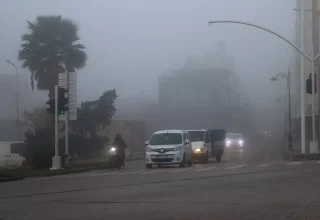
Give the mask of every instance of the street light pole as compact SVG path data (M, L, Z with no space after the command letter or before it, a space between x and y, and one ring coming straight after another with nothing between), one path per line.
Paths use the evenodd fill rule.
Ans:
M19 86L18 69L17 67L12 61L8 60L6 62L13 66L15 68L16 72L16 140L19 141L20 128L19 117Z
M289 151L293 151L292 141L292 137L291 114L291 88L290 73L290 69L288 69L288 73L279 73L271 78L271 81L275 81L279 79L277 78L282 78L286 79L288 91L288 126L288 149Z
M291 117L291 83L290 79L291 81L290 74L291 76L290 69L288 69L287 81L288 93L288 131L289 129L288 138L288 149L289 151L293 151L292 140L292 134Z

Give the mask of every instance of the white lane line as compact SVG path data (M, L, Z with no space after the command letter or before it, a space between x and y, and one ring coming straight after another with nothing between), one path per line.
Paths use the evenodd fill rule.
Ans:
M195 170L196 171L207 171L215 168L217 167L206 167L208 168L203 168Z
M290 162L285 165L287 165L291 166L292 165L300 165L304 163L303 161L296 161L294 162Z
M247 165L235 165L237 166L233 166L224 168L225 169L236 169L241 168Z
M57 178L54 176L50 176L52 177L47 177L35 178L29 180L43 180Z
M94 177L99 176L108 175L116 173L117 172L104 172L106 173L102 173L96 174L88 175L85 177Z
M114 173L114 175L121 175L132 174L141 172L144 170L138 170L136 171L132 171L120 173Z
M81 174L67 175L62 175L58 178L70 178L83 176L87 176L93 174L91 173L83 173Z
M192 169L190 168L182 168L180 169L179 169L171 171L169 172L182 172Z
M158 170L154 171L148 171L141 173L144 174L151 174L160 172L164 172L164 170Z
M263 168L268 167L272 165L275 165L277 163L267 163L265 164L261 164L254 167L259 168Z

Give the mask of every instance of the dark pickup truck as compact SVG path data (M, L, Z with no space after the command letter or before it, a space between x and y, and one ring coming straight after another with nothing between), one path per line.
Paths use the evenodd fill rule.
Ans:
M225 144L225 140L226 132L224 129L209 129L211 139L212 155L213 158L216 158L217 162L220 162L224 153Z

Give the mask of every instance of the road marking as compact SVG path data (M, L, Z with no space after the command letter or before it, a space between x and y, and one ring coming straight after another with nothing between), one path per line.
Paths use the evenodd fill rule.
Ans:
M171 171L169 172L182 172L192 169L190 168L182 168L180 169L179 169Z
M320 159L319 161L316 162L319 163L320 163Z
M144 174L151 174L159 172L163 172L165 170L158 170L154 171L148 171L141 173Z
M297 161L293 162L290 162L285 165L290 165L288 166L293 165L300 165L304 162L302 161Z
M114 173L114 175L121 175L132 174L142 172L142 170L138 170L136 171L132 171L120 173Z
M117 172L105 172L107 173L102 173L89 175L86 177L94 177L99 176L108 175L116 173Z
M217 167L206 167L208 168L203 168L195 170L196 171L205 171L216 168Z
M90 173L81 173L81 174L67 175L62 175L58 177L60 178L71 178L75 177L84 176L90 175Z
M236 169L241 168L247 165L235 165L237 166L233 166L224 168L225 169Z
M41 180L52 179L56 177L57 176L52 176L48 177L44 177L31 179L32 180Z
M265 164L261 164L254 167L259 168L261 168L268 167L277 163L267 163Z

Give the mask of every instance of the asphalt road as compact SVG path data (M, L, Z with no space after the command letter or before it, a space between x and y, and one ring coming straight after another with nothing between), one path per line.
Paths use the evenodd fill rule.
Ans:
M195 164L191 167L177 167L146 169L143 161L132 161L127 163L127 167L121 170L96 170L91 172L52 177L28 179L21 181L4 183L0 184L0 220L23 219L41 220L62 219L118 219L174 220L179 219L187 220L192 219L251 219L255 220L270 219L274 220L281 219L320 219L320 195L319 191L320 177L320 161L289 162L275 157L269 158L260 156L256 153L242 156L234 155L229 155L229 159L218 163L212 160L207 164Z

